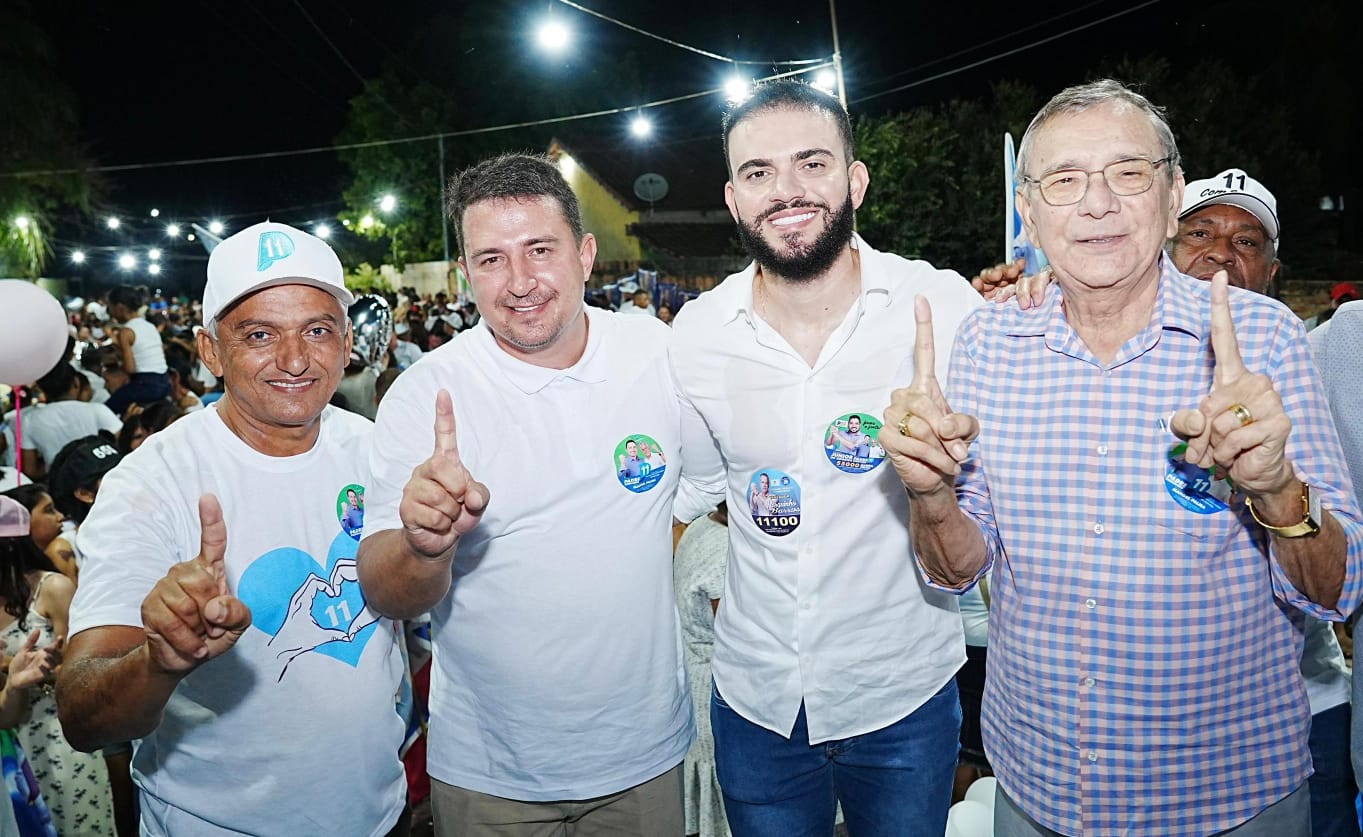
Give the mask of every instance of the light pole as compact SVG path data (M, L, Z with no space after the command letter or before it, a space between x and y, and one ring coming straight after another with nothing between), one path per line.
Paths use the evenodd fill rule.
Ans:
M833 59L836 76L838 99L846 111L847 103L842 61L836 15L836 0L829 0L830 18L833 43Z

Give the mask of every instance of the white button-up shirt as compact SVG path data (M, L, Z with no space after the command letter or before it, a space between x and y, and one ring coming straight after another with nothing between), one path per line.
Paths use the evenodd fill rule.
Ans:
M788 737L803 701L811 743L846 738L884 728L910 714L943 687L965 660L962 626L954 594L928 588L919 577L910 541L907 492L879 446L838 444L851 413L862 416L860 432L874 438L893 389L907 385L913 376L914 296L923 294L933 305L938 375L944 379L956 326L981 298L959 274L873 250L857 236L863 289L812 367L753 308L754 265L684 306L675 319L672 365L682 399L684 456L676 512L685 521L700 515L728 496L730 557L716 629L713 675L724 700L746 719Z

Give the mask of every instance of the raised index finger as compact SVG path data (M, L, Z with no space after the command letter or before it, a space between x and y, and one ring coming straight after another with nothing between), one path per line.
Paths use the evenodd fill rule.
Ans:
M227 531L220 504L214 494L204 494L199 499L198 507L201 530L201 542L199 558L216 578L221 582L225 576L224 566Z
M452 398L447 390L442 389L438 392L436 401L435 434L435 454L448 454L457 459L458 455L456 432L456 421L452 402Z
M936 385L935 368L935 344L931 310L928 301L921 295L916 295L914 308L916 327L914 357L914 374L909 387L924 392Z
M1216 273L1211 281L1211 339L1214 361L1214 385L1225 385L1239 377L1247 371L1240 353L1230 310L1227 273L1223 270Z

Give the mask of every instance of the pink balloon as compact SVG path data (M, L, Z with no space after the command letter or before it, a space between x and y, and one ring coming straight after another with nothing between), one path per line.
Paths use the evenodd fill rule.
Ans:
M15 386L31 384L52 369L61 359L67 344L68 330L65 312L57 299L33 283L20 280L0 280L0 382Z

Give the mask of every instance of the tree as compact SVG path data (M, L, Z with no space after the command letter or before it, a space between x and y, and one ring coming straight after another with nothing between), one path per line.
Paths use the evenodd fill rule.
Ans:
M512 24L524 14L523 5L505 0L491 0L468 5L462 16L439 14L418 32L410 45L388 59L382 72L351 102L350 117L336 141L338 145L462 131L569 115L642 100L639 63L634 55L574 54L558 66L547 68L529 56L526 61L493 59L488 43L514 44L528 36ZM393 264L442 258L443 185L439 177L439 147L433 139L342 150L339 155L352 174L341 216L358 235L388 242L388 258ZM450 137L445 142L445 170L447 178L467 166L501 151L545 151L559 126L551 125ZM397 211L385 217L375 202L385 193L393 193L399 200ZM451 256L458 254L456 230L450 229Z
M858 215L858 226L873 246L955 269L967 276L1001 259L1004 198L1001 136L1006 129L1018 140L1040 103L1035 89L1006 81L993 86L989 100L959 100L882 117L859 118L855 130L859 158L866 162L871 174L870 194Z
M83 175L15 175L19 173L83 167L87 164L73 139L78 132L74 93L56 76L48 41L39 28L29 19L29 6L24 2L0 4L0 65L5 67L4 95L0 95L0 275L40 276L51 253L49 238L55 213L64 207L88 207L91 181Z

